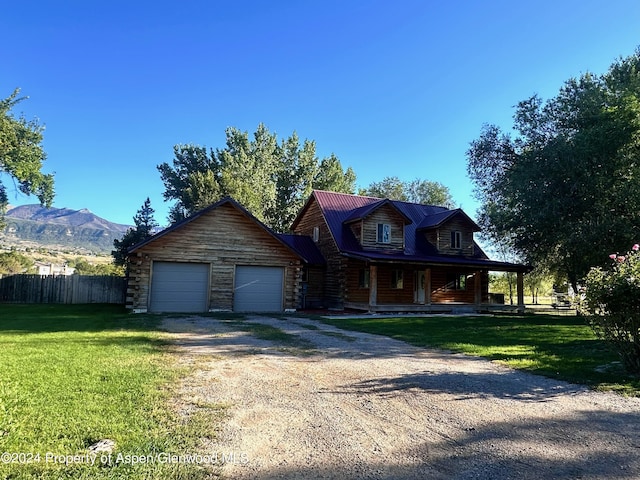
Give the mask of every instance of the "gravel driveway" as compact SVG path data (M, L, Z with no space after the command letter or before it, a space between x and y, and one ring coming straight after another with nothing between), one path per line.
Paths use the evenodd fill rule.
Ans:
M584 387L512 370L486 360L435 350L418 348L381 336L345 331L307 319L249 316L244 322L274 327L293 336L279 343L261 339L235 322L206 318L166 318L164 327L174 334L181 357L186 363L197 359L201 369L181 385L183 393L194 403L231 405L218 437L203 445L203 453L228 455L221 472L227 479L335 479L356 478L379 479L640 479L640 398L624 398L617 395L593 392Z

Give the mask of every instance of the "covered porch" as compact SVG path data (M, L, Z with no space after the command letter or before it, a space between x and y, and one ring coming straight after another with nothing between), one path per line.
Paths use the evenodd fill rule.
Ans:
M529 268L518 265L496 263L492 265L467 265L458 264L450 265L426 265L356 262L352 260L349 264L344 307L369 312L446 313L513 312L525 313L524 294L524 275ZM517 305L508 305L497 302L495 297L488 293L489 271L517 272Z

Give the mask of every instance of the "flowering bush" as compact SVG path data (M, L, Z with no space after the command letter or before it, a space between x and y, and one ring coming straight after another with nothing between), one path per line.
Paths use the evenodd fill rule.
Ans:
M640 374L640 245L635 244L627 254L611 254L612 264L609 269L592 268L587 276L585 296L582 309L596 335L612 343L620 355L625 368L631 373Z

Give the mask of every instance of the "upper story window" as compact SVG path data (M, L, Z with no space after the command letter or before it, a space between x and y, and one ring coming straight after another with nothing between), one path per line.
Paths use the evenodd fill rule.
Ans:
M319 227L315 226L317 227L313 227L313 231L312 235L313 241L317 243L319 240Z
M377 225L377 243L384 243L386 244L391 243L391 225L387 224L379 223Z
M462 247L462 233L459 231L451 231L451 248L454 249L461 249Z

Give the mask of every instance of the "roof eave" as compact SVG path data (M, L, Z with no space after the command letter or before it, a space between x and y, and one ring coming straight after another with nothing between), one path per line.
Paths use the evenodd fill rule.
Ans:
M359 252L341 251L341 255L346 257L364 261L371 263L398 264L411 264L428 266L449 267L459 267L464 266L481 268L495 271L516 272L520 271L527 274L534 268L529 265L513 264L505 262L497 262L492 260L461 258L462 261L455 262L445 257L440 260L429 259L411 258L402 259L392 258L387 259L378 257L370 256L365 252Z
M228 196L202 209L190 216L172 225L143 241L131 247L128 251L129 255L135 253L135 251L156 240L170 233L195 220L208 212L228 203L245 215L248 219L252 221L275 239L301 260L305 260L302 256L274 232L235 200L232 197Z

